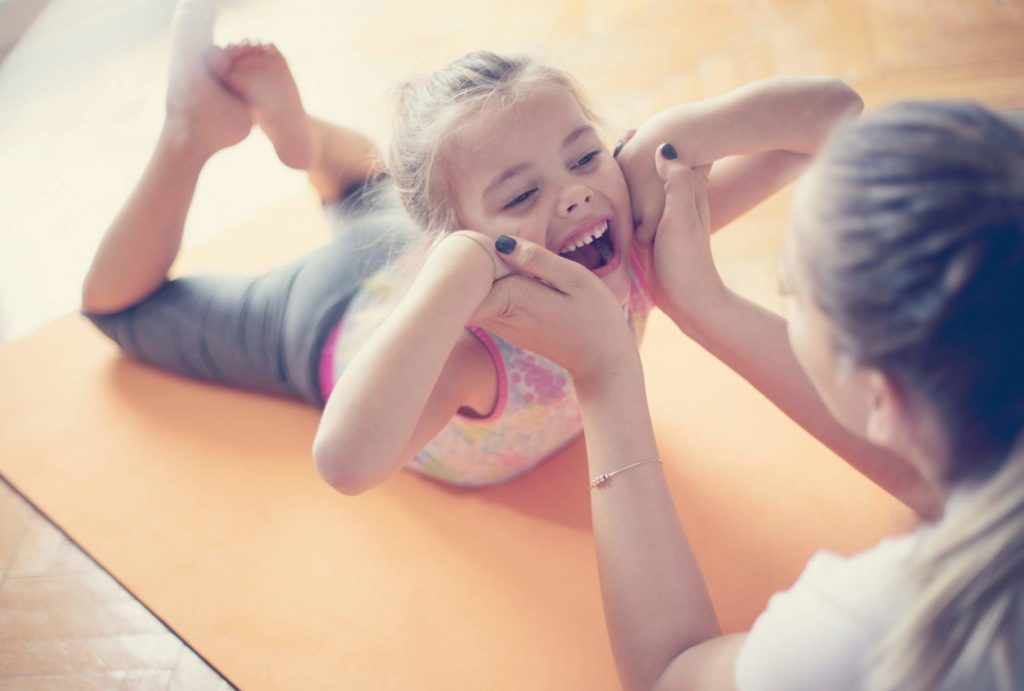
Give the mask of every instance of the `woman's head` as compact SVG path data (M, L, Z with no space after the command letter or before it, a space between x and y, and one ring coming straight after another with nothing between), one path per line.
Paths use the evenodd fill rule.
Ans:
M951 483L994 470L1020 432L1024 418L1024 329L1020 301L1024 294L1024 133L990 112L969 103L907 103L886 108L838 132L827 145L797 197L792 241L788 249L790 272L807 297L796 321L795 346L827 335L829 349L810 347L801 355L838 416L861 432L892 421L870 419L879 396L906 411L926 411L917 420L942 438L934 450L938 480Z
M1024 416L1024 329L1020 302L1024 294L1024 133L982 107L964 103L915 103L889 107L841 131L830 141L798 196L786 265L798 298L790 335L799 358L835 414L858 433L915 456L922 471L937 482L964 488L958 506L916 549L907 567L917 597L876 651L868 689L932 689L947 679L951 687L1021 689L1019 646L1024 627L1020 607L1024 592L1024 444L1019 442Z
M465 227L494 236L505 234L526 237L591 268L623 298L627 291L626 268L633 229L628 193L622 172L603 144L595 118L575 81L563 72L522 57L506 57L483 51L472 53L442 69L401 88L389 167L408 211L423 227L441 232Z

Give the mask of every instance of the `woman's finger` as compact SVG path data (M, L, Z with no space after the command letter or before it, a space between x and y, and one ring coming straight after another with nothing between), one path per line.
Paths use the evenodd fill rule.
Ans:
M694 169L695 178L694 183L695 204L700 224L700 228L705 232L710 234L711 224L707 190L708 184L708 175L711 166L709 165L701 168Z
M694 193L695 180L693 170L679 159L674 147L670 144L663 144L657 151L655 164L659 177L664 184L665 199L665 206L660 225L670 222L678 224L692 218L695 212Z
M652 189L637 190L634 194L634 215L640 222L635 224L634 237L639 246L650 246L653 242L658 225L663 214L664 204L664 192L655 185L651 185Z
M483 324L495 331L500 331L503 324L506 329L514 326L518 318L522 317L527 308L534 309L552 299L564 299L564 295L530 276L512 274L495 282L490 291L473 315L474 323ZM504 333L498 333L509 340Z
M533 242L502 235L495 242L495 247L501 259L518 273L534 277L559 292L565 294L584 277L590 273L586 268L577 263L562 257Z

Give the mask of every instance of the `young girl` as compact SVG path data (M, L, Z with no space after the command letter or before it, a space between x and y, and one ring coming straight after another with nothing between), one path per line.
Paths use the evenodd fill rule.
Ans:
M507 480L533 467L579 435L581 421L570 378L561 368L529 351L529 343L513 333L499 339L487 326L505 316L493 290L505 273L490 245L502 233L528 238L588 268L614 292L638 339L652 296L659 300L660 282L645 284L645 272L633 251L634 217L643 239L657 224L665 194L654 170L652 141L668 130L707 163L729 157L708 179L713 228L722 225L792 179L836 122L858 114L861 100L848 87L833 79L785 79L759 83L717 99L667 111L646 126L621 150L622 167L602 143L595 120L575 83L565 73L522 59L475 52L402 89L387 175L383 175L373 144L356 133L307 117L283 58L271 47L243 44L222 49L209 45L214 12L203 2L182 2L177 9L166 123L150 165L101 244L84 286L83 311L129 353L162 367L199 378L300 398L325 410L313 449L317 468L330 485L349 495L370 489L404 466L457 485L481 485ZM326 248L255 278L191 276L168 281L198 173L212 154L245 138L254 121L264 129L285 164L305 169L323 198L336 238ZM879 463L878 451L850 443L851 435L819 416L805 425L877 480L920 507L910 491L917 477L905 467Z
M722 636L657 460L640 367L630 334L611 319L618 308L606 289L577 267L520 240L508 263L548 284L517 278L514 326L531 330L535 349L564 363L574 377L584 419L590 468L595 477L591 509L607 620L620 676L626 689L934 690L1024 689L1024 365L1024 324L1019 315L1024 288L1024 129L972 103L912 103L892 106L844 129L829 142L796 197L784 275L793 299L788 341L831 413L848 429L908 459L946 501L942 520L847 559L826 552L814 556L793 588L772 598L750 633ZM757 356L735 349L728 322L741 316L746 330L764 348L784 343L777 318L758 313L721 284L708 253L707 220L699 176L670 152L657 163L669 195L654 241L686 268L663 282L667 308L714 352L741 363ZM612 324L597 340L580 338L601 323Z

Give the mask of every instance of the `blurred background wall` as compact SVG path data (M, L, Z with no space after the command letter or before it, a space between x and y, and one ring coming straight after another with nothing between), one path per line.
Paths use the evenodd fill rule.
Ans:
M384 140L389 131L388 87L404 75L435 67L474 48L530 52L570 70L589 89L610 127L610 138L666 105L717 94L755 79L784 74L835 74L860 89L870 107L909 97L968 97L1000 107L1024 107L1024 0L592 0L448 1L427 3L341 0L235 0L223 9L216 29L219 42L247 37L276 42L290 61L309 111L363 129ZM79 287L94 247L144 166L161 121L172 0L0 0L0 287L0 339L18 337L77 306ZM217 156L203 175L187 228L185 246L198 242L283 200L308 193L304 176L279 165L268 143L257 133L240 146ZM724 241L742 253L747 239L736 233ZM772 239L785 229L771 228Z

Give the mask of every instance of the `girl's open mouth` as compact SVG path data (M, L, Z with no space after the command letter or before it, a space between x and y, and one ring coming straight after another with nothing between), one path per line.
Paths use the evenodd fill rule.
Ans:
M607 220L594 229L592 233L586 237L575 242L574 246L566 248L559 252L559 255L576 262L596 273L606 273L599 271L612 263L616 254L612 234L609 230Z

